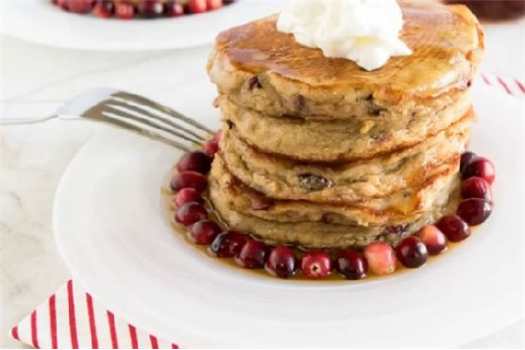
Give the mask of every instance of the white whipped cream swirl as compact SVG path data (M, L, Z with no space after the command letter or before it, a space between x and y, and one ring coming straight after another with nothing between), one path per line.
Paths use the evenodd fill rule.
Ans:
M380 68L393 56L404 56L412 53L405 43L399 39L399 33L403 26L403 19L401 9L395 0L333 0L329 1L304 1L291 3L288 8L279 15L277 26L278 31L294 35L295 39L298 43L308 47L321 49L325 57L344 58L354 61L361 67L369 71Z

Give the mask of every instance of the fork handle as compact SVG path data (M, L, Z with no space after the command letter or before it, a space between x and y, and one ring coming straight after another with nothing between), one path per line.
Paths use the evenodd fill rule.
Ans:
M53 119L58 118L58 114L54 114L42 117L30 118L1 118L0 121L0 125L19 125L32 124L44 122Z

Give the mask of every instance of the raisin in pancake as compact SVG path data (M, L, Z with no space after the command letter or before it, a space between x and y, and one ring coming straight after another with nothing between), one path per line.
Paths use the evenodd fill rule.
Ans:
M227 95L238 104L272 116L293 116L327 118L347 118L380 115L388 119L396 119L398 115L421 115L420 109L438 110L448 105L467 89L483 55L483 35L477 20L467 7L461 5L447 6L437 3L400 3L405 23L400 37L413 51L412 55L401 57L393 57L380 69L370 72L364 71L351 60L324 57L321 50L309 48L296 43L292 35L278 32L276 28L276 15L230 29L219 34L208 64L209 75L221 94Z
M385 196L405 188L419 186L433 176L452 166L456 166L461 154L464 150L470 137L470 120L463 120L445 130L413 147L368 160L329 166L295 161L261 152L247 144L235 136L235 131L224 127L220 147L222 156L230 172L248 186L265 195L277 199L306 200L315 202L352 203Z
M222 112L222 118L234 131L237 136L249 145L267 153L288 157L299 161L322 162L344 162L371 158L381 154L408 147L413 146L449 127L454 123L472 113L469 101L460 106L452 106L444 110L436 117L425 119L413 119L389 121L377 120L343 120L323 121L284 117L280 118L268 117L254 110L238 106L227 98L218 98L218 103Z

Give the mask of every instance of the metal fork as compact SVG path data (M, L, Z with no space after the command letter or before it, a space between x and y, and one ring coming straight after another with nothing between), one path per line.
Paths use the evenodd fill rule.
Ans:
M201 146L213 136L214 132L200 123L170 108L146 98L132 93L106 88L96 88L81 93L65 103L57 110L48 116L37 118L22 119L16 118L0 120L1 125L14 125L38 123L57 118L67 120L90 120L108 123L140 134L165 143L187 152L191 151L197 146Z

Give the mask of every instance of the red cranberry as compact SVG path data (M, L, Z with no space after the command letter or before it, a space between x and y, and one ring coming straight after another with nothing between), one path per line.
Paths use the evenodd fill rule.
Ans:
M485 200L476 198L469 198L471 199L466 199L461 202L457 210L457 214L468 224L472 226L478 225L486 221L486 220L490 215L492 211L492 208L489 202Z
M335 267L338 273L347 279L352 280L356 280L361 279L366 277L368 272L368 265L366 259L360 254L355 251L351 250L345 250L340 252L335 262Z
M199 13L206 12L207 10L207 0L189 0L188 4L187 4L189 12L192 13Z
M469 178L462 182L461 187L461 193L462 197L466 199L471 198L476 198L483 199L488 201L492 201L492 197L491 190L490 186L486 180L480 177L475 176L470 178Z
M428 257L428 253L427 248L423 242L419 238L414 236L410 236L402 240L396 248L396 254L397 258L405 267L412 268L417 268L425 264Z
M211 164L213 159L206 153L202 151L194 151L186 154L182 156L177 165L177 169L179 172L190 171L194 171L198 172L202 174L207 174L211 168Z
M97 0L93 9L93 13L97 16L103 18L108 18L112 16L114 12L114 5L113 1L109 0Z
M426 225L419 230L418 234L420 238L426 246L429 254L432 255L437 255L441 253L446 250L447 246L447 238L436 226L432 225Z
M170 1L165 4L165 11L167 16L172 17L180 16L184 15L184 7L181 3L174 1Z
M187 202L177 210L175 214L175 221L186 227L191 225L198 221L202 220L207 218L207 212L204 206L196 202Z
M67 3L67 8L72 12L82 14L90 13L93 7L93 0L69 0Z
M468 224L460 217L456 215L448 215L441 218L436 225L441 231L445 234L449 241L456 242L462 241L470 236L470 230Z
M56 0L55 3L55 4L61 8L66 11L68 11L68 2L71 0Z
M209 11L214 10L219 8L223 6L223 0L207 0L207 6Z
M483 178L491 185L494 181L495 177L495 167L493 163L489 160L485 158L477 158L468 164L464 169L462 176L463 180L476 176Z
M331 274L333 265L330 256L324 251L314 251L306 254L301 260L301 268L302 272L306 277L315 279L316 278L323 278L328 276Z
M219 148L219 144L217 140L210 140L206 142L203 147L203 151L207 153L208 155L212 157L218 152Z
M468 165L474 160L478 157L475 153L468 151L466 152L465 152L461 155L460 166L460 172L463 172L466 166Z
M396 268L396 259L395 254L391 246L383 242L374 242L366 246L364 250L364 255L367 261L370 271L377 275L384 275L389 274L394 272Z
M235 257L235 261L241 266L245 268L252 269L260 269L264 268L265 260L268 252L268 248L263 242L250 240L251 241L246 242L242 248L239 252Z
M193 188L200 192L204 191L207 187L207 181L206 177L199 173L194 171L186 171L180 173L173 178L170 184L172 190L176 192L184 188Z
M220 226L215 222L210 220L204 219L206 220L201 220L193 224L188 234L191 241L198 245L207 245L211 244L220 232L222 231Z
M177 194L173 197L174 199L172 203L173 203L174 207L178 208L188 202L196 202L200 204L201 204L205 203L200 194L196 189L192 188L184 188L177 192Z
M118 18L123 19L130 19L134 17L135 13L135 8L131 2L122 0L123 1L115 1L115 14Z
M218 235L213 241L209 249L210 253L215 256L221 258L231 258L238 254L244 245L247 241L247 237L245 235L238 232L229 230Z
M293 251L289 248L285 246L281 245L274 248L270 254L266 262L265 267L266 271L270 274L277 277L282 278L288 278L294 275L297 269L297 260L295 256Z
M137 3L137 5L138 13L145 17L150 18L156 17L162 14L164 9L162 3L158 0L142 0Z

